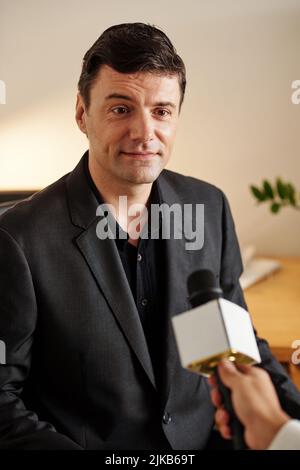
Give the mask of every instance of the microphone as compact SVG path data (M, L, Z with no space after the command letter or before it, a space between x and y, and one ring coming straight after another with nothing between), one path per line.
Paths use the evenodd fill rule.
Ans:
M204 269L192 273L189 277L187 283L189 298L192 309L172 318L172 322L182 366L190 371L208 377L216 372L219 389L223 397L224 404L231 417L230 423L233 433L233 446L236 451L246 448L243 436L243 427L236 417L231 403L230 390L223 385L217 373L217 365L221 360L226 358L237 364L251 364L260 363L261 361L250 316L245 309L223 298L223 291L217 284L213 271Z

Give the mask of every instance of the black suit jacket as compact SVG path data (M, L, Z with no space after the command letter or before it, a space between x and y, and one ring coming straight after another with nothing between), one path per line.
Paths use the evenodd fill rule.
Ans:
M157 181L163 201L168 204L205 204L205 246L199 251L186 251L184 239L165 240L166 276L162 289L165 299L165 307L161 314L165 317L164 354L162 358L163 382L162 393L158 394L147 344L131 292L114 240L99 240L96 235L96 226L99 219L96 215L97 201L87 181L83 158L73 171L28 200L18 204L0 217L0 339L5 341L7 350L6 365L0 365L0 448L27 449L173 449L201 449L206 447L213 427L214 412L206 379L183 369L180 364L170 320L171 316L189 309L186 284L189 274L198 269L207 268L213 271L223 290L226 298L246 308L239 282L242 266L234 225L226 198L220 190L205 182L164 170ZM292 416L300 418L299 394L281 367L272 356L265 341L258 340L264 367L270 372L284 407Z

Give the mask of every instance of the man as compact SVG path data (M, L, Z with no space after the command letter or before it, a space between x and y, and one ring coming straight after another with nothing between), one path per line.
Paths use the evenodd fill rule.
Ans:
M267 372L256 367L252 367L245 365L238 366L238 370L229 360L223 360L218 367L219 374L222 381L231 391L232 402L236 413L239 419L245 428L245 440L249 448L261 450L263 449L276 450L300 450L300 422L297 420L292 420L282 409L280 405L273 385ZM217 383L213 375L209 380L212 387L211 394L212 401L217 408L215 419L218 428L224 439L231 439L230 419L229 415L222 405L222 398L217 387Z
M239 282L242 266L239 248L228 203L223 193L211 184L165 170L173 146L186 83L184 65L167 36L157 28L141 23L115 25L105 31L85 55L79 85L76 113L77 125L88 137L89 149L72 172L3 215L0 221L0 325L1 339L6 343L6 363L0 370L0 448L35 449L200 449L213 446L214 409L210 401L208 381L181 368L170 317L190 309L186 284L191 272L203 268L211 269L223 290L226 298L246 308ZM126 197L128 209L139 203L141 216L153 205L182 208L187 205L205 204L204 247L187 250L187 236L178 237L180 230L165 238L166 217L162 214L152 235L146 239L147 225L143 216L136 225L131 211L125 211L118 196ZM270 371L284 406L300 418L300 400L297 391L281 367L271 355L266 342L258 340L263 366ZM104 235L111 232L112 219L116 219L116 239ZM97 213L97 208L105 202L109 210ZM105 216L110 222L103 231Z

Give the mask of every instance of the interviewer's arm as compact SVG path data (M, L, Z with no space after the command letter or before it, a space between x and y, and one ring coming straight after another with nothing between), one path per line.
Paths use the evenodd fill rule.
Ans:
M283 425L272 441L267 450L300 450L300 424L299 420L290 419L285 425Z

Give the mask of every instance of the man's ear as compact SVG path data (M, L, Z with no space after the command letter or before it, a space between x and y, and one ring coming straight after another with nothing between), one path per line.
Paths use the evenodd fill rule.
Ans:
M86 108L82 97L78 92L77 96L76 105L76 111L75 116L77 124L79 128L83 133L87 135L86 120L85 122L86 116Z

